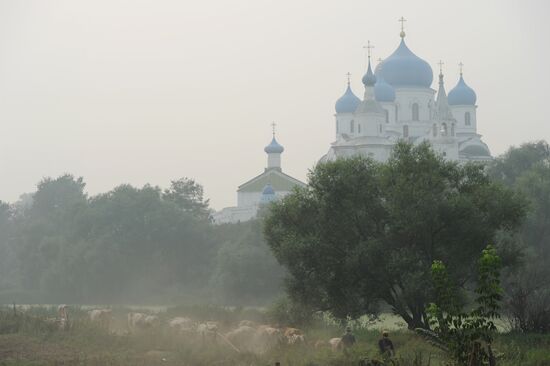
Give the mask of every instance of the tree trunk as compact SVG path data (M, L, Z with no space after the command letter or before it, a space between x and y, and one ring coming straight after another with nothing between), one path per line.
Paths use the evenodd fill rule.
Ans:
M403 318L403 319L407 324L409 330L413 330L417 328L430 329L428 321L424 309L408 309L408 311L402 310L404 311L399 311L395 309L394 310L395 313Z

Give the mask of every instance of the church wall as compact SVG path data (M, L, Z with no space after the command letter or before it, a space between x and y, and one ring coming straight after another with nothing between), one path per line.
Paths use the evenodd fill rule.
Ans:
M238 192L238 207L244 207L249 206L258 205L261 199L262 192ZM276 197L281 198L292 192L289 191L276 191Z
M388 111L388 122L385 121L385 115L384 118L384 122L388 124L395 124L396 120L395 119L395 105L394 103L386 102L380 102L380 104L383 108L383 109Z
M457 122L457 133L476 133L477 131L476 106L471 106L466 105L462 106L451 106L451 111L453 115ZM465 125L465 118L466 112L470 112L470 126Z
M357 126L361 125L361 132L356 134L358 136L382 136L385 130L385 124L383 115L373 114L368 114L364 113L366 114L357 115L355 119ZM380 126L382 126L382 131L380 131Z
M350 122L354 119L354 115L351 113L341 113L335 115L335 121L337 126L336 129L337 130L336 135L336 140L343 133L351 136L354 135L354 132L351 132L350 127L351 123ZM356 125L355 128L355 132L357 128L357 126Z
M218 224L231 223L243 222L248 221L255 217L258 210L258 206L248 206L246 207L228 207L221 210L213 214L212 216L214 223Z
M411 121L413 120L413 114L412 109L413 103L418 103L419 109L419 120L422 121L430 120L430 106L434 105L433 99L435 92L434 90L425 88L396 88L396 103L398 106L398 119L400 122Z
M238 207L251 206L260 202L261 194L261 192L238 192Z
M374 146L369 148L368 147L366 156L370 157L377 161L382 162L384 162L388 160L393 146L388 147L386 146Z
M431 142L433 150L443 155L446 160L456 161L459 160L458 145L455 138L439 138Z
M364 146L342 147L338 147L336 156L349 158L358 155L371 158L377 161L384 162L389 158L393 145L372 145L368 146Z
M415 137L424 136L428 134L431 130L432 122L430 121L425 121L417 122L419 121L414 122L411 121L407 122L402 122L401 125L404 126L404 125L408 126L409 133L409 137Z

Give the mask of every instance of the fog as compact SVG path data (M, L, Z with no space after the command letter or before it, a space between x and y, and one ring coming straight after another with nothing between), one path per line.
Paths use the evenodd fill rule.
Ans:
M264 170L265 160L263 148L270 140L270 122L276 121L279 140L286 150L283 156L283 170L304 181L308 169L326 152L334 136L334 103L344 90L347 71L352 73L352 90L362 95L361 77L365 68L364 46L369 39L374 45L374 59L387 57L399 43L399 17L404 16L408 47L437 70L437 62L443 59L447 90L456 85L459 61L463 61L465 78L478 94L478 129L495 156L513 145L540 138L550 139L550 125L545 113L546 87L550 82L548 38L550 25L544 18L550 9L547 1L400 1L384 2L362 1L183 1L66 1L1 1L0 6L0 164L2 175L0 199L14 202L22 193L34 191L36 183L44 176L56 176L66 172L85 177L89 194L108 191L120 183L167 185L171 179L189 175L202 184L215 209L235 204L235 187Z

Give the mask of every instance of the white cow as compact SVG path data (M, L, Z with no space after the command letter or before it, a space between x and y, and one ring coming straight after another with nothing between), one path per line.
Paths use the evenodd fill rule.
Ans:
M96 309L88 311L89 318L92 323L96 324L100 327L104 329L109 330L111 324L112 318L112 310L110 309Z
M154 328L160 325L160 318L156 315L150 315L142 313L134 312L129 312L128 315L128 330L133 331L147 329Z
M287 337L287 341L288 345L304 345L305 343L305 339L304 335L300 334L293 334Z
M216 342L218 333L218 323L213 321L207 321L206 323L202 323L197 326L197 332L203 342L214 343Z
M343 346L341 338L332 338L329 340L329 344L330 346L332 351L335 352L343 349Z
M185 317L176 317L169 320L168 325L170 329L179 334L188 334L192 333L195 329L195 325L193 321L189 318Z
M285 339L283 332L280 329L269 326L260 326L258 329L258 333L259 341L261 346L262 352L274 348L283 344Z
M256 322L249 320L242 320L238 323L238 327L244 326L253 327L253 328L257 326Z

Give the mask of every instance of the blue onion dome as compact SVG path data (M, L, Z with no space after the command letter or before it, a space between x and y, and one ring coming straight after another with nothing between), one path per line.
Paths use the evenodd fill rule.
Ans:
M278 143L274 136L273 137L271 143L264 148L264 151L269 154L274 153L281 153L284 151L284 147Z
M407 47L402 37L399 47L387 58L383 62L377 66L375 73L378 78L381 74L385 78L386 82L395 87L424 87L429 88L433 80L433 73L432 69L428 63L417 56Z
M379 102L394 102L396 97L395 93L395 89L389 84L385 81L384 77L380 74L374 87L374 95L375 99Z
M477 98L476 94L473 89L468 86L465 82L461 73L459 81L455 87L449 92L448 97L448 103L451 105L475 105Z
M272 184L268 184L263 188L262 192L262 195L260 201L262 203L268 203L273 201L276 199L276 195L274 190L271 185Z
M352 91L349 82L344 95L337 100L335 106L336 113L353 113L361 101Z
M374 86L377 80L377 79L373 72L372 71L370 61L369 59L368 68L368 69L365 75L363 76L362 81L365 86Z

